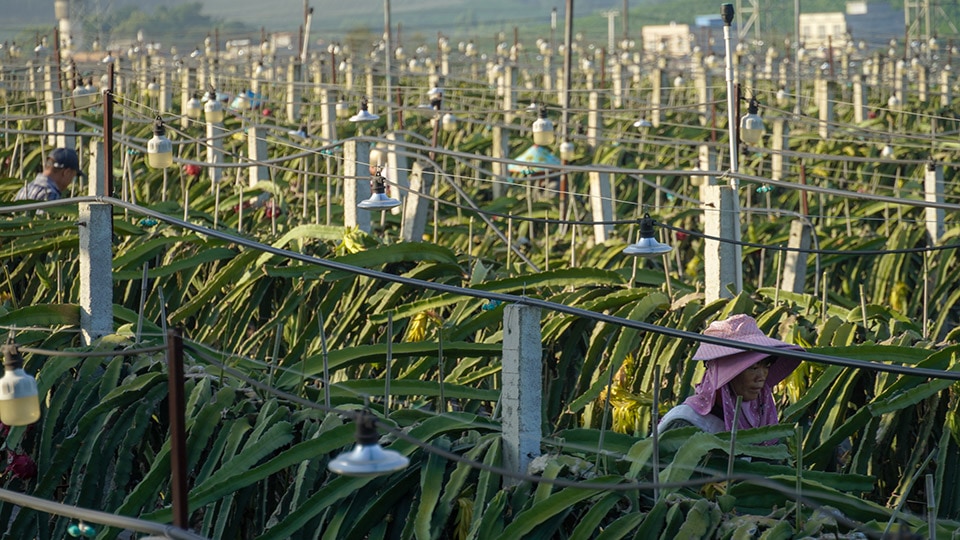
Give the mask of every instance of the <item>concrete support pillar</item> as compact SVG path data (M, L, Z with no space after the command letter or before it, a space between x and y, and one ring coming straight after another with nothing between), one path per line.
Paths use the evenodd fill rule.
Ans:
M554 73L552 63L552 55L549 54L544 56L543 62L544 70L542 84L542 90L545 92L550 92L555 89L554 80Z
M104 168L103 157L104 147L102 139L98 140L91 140L89 147L89 158L87 176L88 188L87 195L92 196L103 196L107 194L106 182L107 178L107 174Z
M893 66L894 76L894 93L899 100L901 108L907 103L907 93L909 86L905 62L901 61L897 61Z
M336 115L336 94L328 88L319 88L320 97L321 137L325 142L337 140Z
M622 108L624 104L624 100L627 90L626 78L624 73L625 71L623 64L619 61L614 64L611 75L613 90L613 101L612 105L617 108Z
M185 66L181 68L181 78L180 82L181 88L181 107L180 112L181 116L180 123L181 128L187 128L190 124L190 120L187 116L186 107L188 102L192 97L195 90L193 83L196 76L196 72L195 68Z
M659 127L662 117L663 90L666 86L665 78L666 74L664 69L656 68L651 75L651 81L652 85L651 89L650 102L651 109L650 116L650 120L653 127Z
M604 173L592 170L589 174L589 189L592 221L611 221L613 217L612 196L612 185L610 173ZM595 244L603 244L609 239L614 229L612 224L594 223Z
M427 220L428 212L431 201L423 196L430 195L436 174L432 167L424 167L418 162L414 162L409 179L409 190L405 196L403 208L403 217L401 225L401 238L406 242L422 242Z
M212 186L220 182L222 175L222 170L219 165L224 162L223 138L225 131L222 123L206 122L206 137L207 151L206 160L209 166L207 169L211 182Z
M771 179L776 180L781 180L786 177L787 169L787 164L782 152L789 149L789 124L785 118L776 118L773 122L773 127L771 139L772 150L771 159Z
M501 77L502 99L502 107L504 111L505 123L510 123L515 116L514 112L516 109L516 93L515 89L517 69L513 64L505 65Z
M249 185L252 187L261 181L270 181L269 168L263 164L268 158L266 135L266 128L253 126L247 127L247 143L249 160L251 164L249 171Z
M347 94L351 93L353 89L353 76L354 66L352 61L350 57L348 57L343 60L344 66L342 73L342 83L344 87Z
M708 80L709 76L708 71L699 64L694 67L693 76L696 96L697 96L698 107L700 114L700 122L702 126L706 126L713 125L713 118L714 110L711 104L713 101L713 89L709 84Z
M591 91L589 94L588 114L586 136L586 142L592 149L596 149L602 135L603 121L602 115L603 101L603 97L598 91Z
M363 141L351 141L344 142L344 227L356 227L365 232L370 233L371 227L370 212L357 207L358 203L369 198L371 194L369 178L369 163L370 143Z
M61 93L56 82L56 76L53 65L46 63L43 67L43 93L46 111L45 126L46 130L51 133L47 138L47 144L54 147L60 146L63 141L59 139L57 135L58 131L57 118L62 112L62 108Z
M712 172L717 170L717 156L715 151L708 145L700 145L698 148L698 163L697 168L702 171L707 171ZM701 200L704 200L702 186L717 185L717 177L711 174L706 174L695 178L694 183L701 185Z
M929 96L929 71L927 67L922 65L915 66L915 73L918 92L918 100L922 103L926 103Z
M99 338L113 333L112 230L112 205L104 203L80 203L79 208L79 218L80 296L80 324L83 343L87 346Z
M944 203L944 186L943 167L940 163L929 162L926 167L924 182L925 199L927 202ZM932 244L938 244L944 233L944 227L945 209L929 207L925 209L925 220L928 233Z
M868 103L866 87L863 82L862 76L858 74L853 76L852 86L854 114L854 121L857 123L863 123L868 117Z
M815 82L817 87L816 95L818 104L819 124L818 132L821 139L829 139L832 132L832 124L834 120L834 91L835 85L833 81L829 81L818 77Z
M298 123L300 118L301 92L299 84L300 79L300 72L303 66L298 62L294 61L288 67L286 84L287 88L286 95L286 115L289 122Z
M390 195L403 202L405 199L409 190L408 165L407 156L398 154L398 144L402 145L405 141L403 134L393 132L386 134L386 138L392 142L387 146L387 151L386 178L397 185L390 188ZM395 215L401 213L402 206L391 209L391 213Z
M724 185L708 186L701 187L705 209L704 214L705 235L721 240L706 239L704 260L705 264L705 295L707 303L723 298L729 298L742 291L742 267L741 246L730 242L740 240L739 202L736 191L732 187Z
M172 92L170 76L169 72L161 67L158 70L159 73L158 78L159 91L158 102L158 109L160 113L166 113L172 110Z
M503 466L508 470L525 474L529 463L540 454L541 433L542 369L542 352L539 308L514 304L505 306L503 328L502 389L501 396L502 418ZM520 481L504 477L504 485L515 485Z
M804 293L808 253L790 250L784 252L783 275L781 289L797 293ZM810 250L812 232L809 226L801 220L793 220L791 224L788 241L788 248Z
M509 132L504 130L501 126L495 125L492 129L492 156L495 160L509 158ZM496 161L492 165L492 169L495 175L494 181L492 186L494 199L498 198L503 195L504 189L503 183L509 178L509 174L507 164Z
M376 103L374 74L370 65L364 67L365 83L365 95L368 96L368 112L379 115L380 114L377 110Z
M940 72L940 93L941 107L950 107L952 103L952 91L951 78L952 72L945 69Z

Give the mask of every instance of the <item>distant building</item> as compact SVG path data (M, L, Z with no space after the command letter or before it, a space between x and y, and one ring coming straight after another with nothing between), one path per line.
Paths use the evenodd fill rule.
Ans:
M641 34L643 45L643 50L669 56L685 56L691 53L695 38L689 25L672 23L668 25L647 25L642 27Z
M860 0L847 1L845 12L800 13L800 38L805 47L809 49L827 45L829 41L835 46L842 45L849 40L862 41L875 45L885 45L890 36L899 36L904 34L903 13L894 10L887 2Z

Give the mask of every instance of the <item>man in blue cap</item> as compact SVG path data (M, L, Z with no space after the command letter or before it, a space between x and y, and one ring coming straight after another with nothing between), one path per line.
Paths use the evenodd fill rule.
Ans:
M48 201L60 199L63 191L67 189L75 177L84 175L80 170L78 154L72 149L66 148L57 148L47 157L43 171L31 182L19 190L14 199L15 201L28 200Z

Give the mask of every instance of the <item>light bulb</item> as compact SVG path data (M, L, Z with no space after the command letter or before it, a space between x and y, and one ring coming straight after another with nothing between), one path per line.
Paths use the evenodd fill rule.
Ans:
M573 160L575 156L575 146L572 142L568 141L564 141L560 146L560 156L562 160L568 162Z
M2 347L4 359L4 374L0 381L0 421L9 426L27 425L36 422L40 417L38 390L36 380L22 369L23 361L15 344L8 343Z
M205 120L209 123L219 123L223 121L224 117L223 105L217 100L217 96L215 92L211 92L208 99L204 105Z
M196 120L200 118L204 110L204 106L198 94L194 94L192 98L188 100L185 106L185 113L188 118Z
M533 142L537 145L544 146L552 144L555 139L555 133L553 123L548 119L543 116L546 112L542 112L540 117L533 123Z
M172 146L172 142L165 135L162 119L158 116L155 122L154 129L154 136L147 142L147 163L149 167L156 169L166 168L172 165L173 161Z
M458 121L457 117L451 113L445 113L442 118L442 123L441 125L443 130L449 132L455 131L457 129Z

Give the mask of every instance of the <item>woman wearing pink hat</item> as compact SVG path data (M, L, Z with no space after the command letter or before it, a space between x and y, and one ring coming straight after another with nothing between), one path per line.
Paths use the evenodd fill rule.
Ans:
M695 426L706 432L713 433L732 430L737 397L741 397L742 402L736 429L745 429L777 424L779 420L771 388L788 376L800 364L798 360L713 344L701 343L692 359L705 362L705 372L693 395L669 411L658 424L659 431L689 426ZM768 337L760 331L755 320L748 315L738 314L727 319L712 322L702 334L714 337L769 347L803 351L801 347Z

